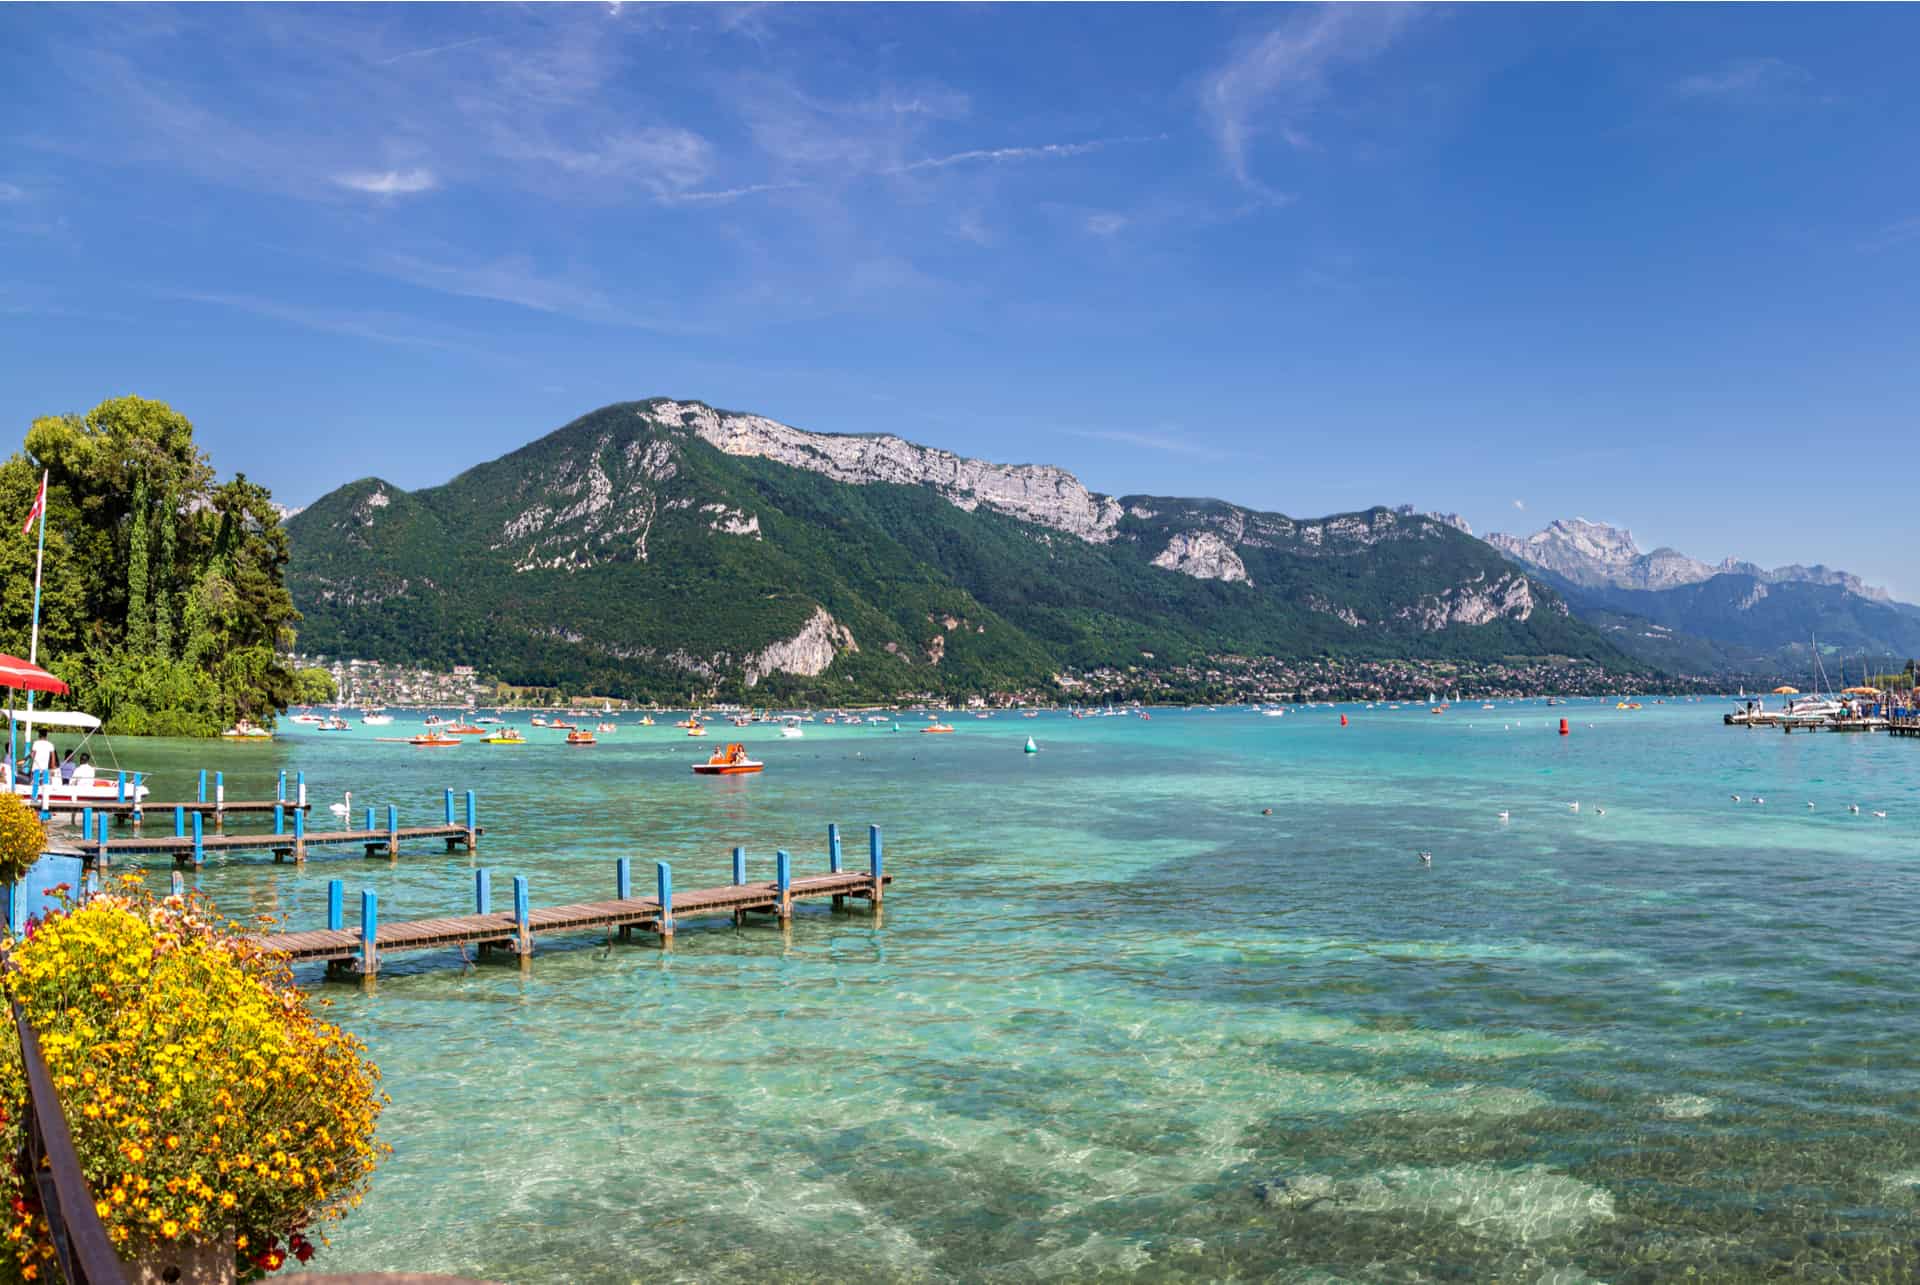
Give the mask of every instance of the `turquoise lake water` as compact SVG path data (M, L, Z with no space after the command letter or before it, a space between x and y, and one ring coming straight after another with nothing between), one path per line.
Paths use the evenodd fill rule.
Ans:
M438 819L442 786L477 789L485 835L477 858L422 845L393 862L321 851L300 870L257 857L216 858L198 878L224 909L322 926L328 879L378 891L383 919L469 910L472 867L528 876L535 905L611 897L615 857L634 856L636 887L666 858L680 890L728 882L732 844L768 879L776 846L793 851L796 875L825 869L825 826L842 824L849 863L865 861L865 825L883 825L893 884L882 916L804 905L791 927L684 921L672 947L544 938L530 967L463 965L457 952L391 957L369 990L302 970L384 1068L392 1158L316 1270L431 1269L506 1281L1171 1279L1628 1281L1684 1276L1902 1279L1920 1269L1920 948L1916 947L1920 742L1726 729L1715 701L1624 710L1585 700L1564 707L1344 708L1265 718L1242 711L1155 713L1152 719L957 718L952 737L815 724L796 742L761 727L738 733L770 767L758 778L695 779L687 764L706 747L671 726L625 727L588 750L556 743L421 752L372 737L418 730L417 721L335 735L295 730L271 746L124 742L122 760L155 773L158 798L189 796L193 767L225 768L229 797L269 797L279 768L305 769L320 828L342 791L418 822Z

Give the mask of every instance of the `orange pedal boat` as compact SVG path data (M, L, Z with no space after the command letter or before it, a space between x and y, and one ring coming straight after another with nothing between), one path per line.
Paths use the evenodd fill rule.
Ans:
M747 756L744 745L739 743L731 743L721 750L716 750L706 762L692 764L692 770L695 774L708 775L730 775L762 772L764 764Z

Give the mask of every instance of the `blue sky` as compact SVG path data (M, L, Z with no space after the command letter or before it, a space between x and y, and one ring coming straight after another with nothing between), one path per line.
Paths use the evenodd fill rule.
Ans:
M1920 406L1920 163L1920 10L1903 7L663 7L0 7L0 409L16 424L129 391L166 399L191 416L220 468L244 470L296 504L360 475L430 485L609 401L672 394L829 431L887 431L971 455L1066 465L1100 490L1214 495L1303 516L1390 502L1462 512L1478 530L1530 531L1556 515L1612 520L1697 556L1828 562L1920 595L1903 562L1920 508L1860 493L1827 470L1901 460Z

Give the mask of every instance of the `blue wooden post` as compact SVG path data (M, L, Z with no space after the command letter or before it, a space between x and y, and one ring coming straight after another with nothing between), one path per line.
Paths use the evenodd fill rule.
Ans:
M286 800L286 795L287 773L283 768L278 775L278 783L277 787L276 800L284 803Z
M491 914L491 892L490 871L483 868L474 871L474 885L475 913L482 915Z
M789 920L791 913L791 898L790 894L791 872L791 856L785 849L776 850L776 885L778 894L777 911L779 918L783 921Z
M39 792L40 810L40 817L43 822L51 819L51 789L52 775L50 770L42 770L39 774L41 781Z
M746 859L744 847L736 846L733 850L733 884L737 886L746 884Z
M217 811L224 812L224 771L215 771L215 802Z
M116 801L121 802L125 802L126 798L126 779L123 772L116 779Z
M183 806L177 804L174 809L175 833L175 838L185 837L185 810Z
M135 823L139 823L143 816L143 808L140 793L144 773L136 772L133 775L133 804L132 817ZM125 783L124 773L121 778L121 784L124 789Z
M99 813L96 820L97 832L97 840L104 852L108 837L108 818L105 812Z
M837 823L829 823L829 848L830 872L839 874L842 870L842 852L840 835Z
M305 815L303 811L295 810L294 815L294 840L296 860L304 860L304 843Z
M529 920L530 911L528 886L526 876L515 875L513 881L514 916L516 923L519 953L524 957L531 952L531 938Z
M444 791L444 823L449 827L454 824L454 791L447 787Z
M308 802L306 785L304 779L304 770L296 771L296 793L295 804L304 811Z
M206 802L207 794L207 773L205 769L199 770L198 785L198 801L202 803Z
M277 800L273 811L274 817L274 833L279 836L285 833L286 816L284 806Z
M329 930L341 930L344 925L343 912L344 887L342 879L329 880L327 900L327 926Z
M397 857L398 828L397 817L397 806L389 804L387 808L387 856L392 857Z
M879 825L870 825L869 830L870 854L870 874L871 880L870 903L875 906L881 904L884 884L883 847L881 831Z
M473 790L466 790L465 795L465 805L466 827L469 832L469 843L471 843L477 830L477 804L476 795Z
M371 832L375 830L375 820L376 812L373 806L366 807L366 822L365 827L366 831Z
M656 861L657 897L660 907L661 918L659 931L663 939L670 939L674 932L674 923L672 911L672 880L670 864L664 861Z
M371 889L362 891L361 902L362 972L370 974L377 970L376 940L377 936L377 894Z
M616 865L616 896L618 900L628 900L631 896L631 879L630 858L618 858Z
M195 868L200 867L204 859L203 846L203 814L196 812L193 816L193 839L192 860Z
M83 841L92 838L94 829L93 821L94 813L93 807L89 806L83 809L83 820L82 833Z

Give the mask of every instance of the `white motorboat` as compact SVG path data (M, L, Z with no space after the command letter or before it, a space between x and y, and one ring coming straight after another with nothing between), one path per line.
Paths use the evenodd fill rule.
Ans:
M7 710L7 716L24 734L52 731L81 732L79 741L64 755L56 754L48 778L40 787L50 810L65 811L95 803L144 800L151 792L145 784L136 784L136 774L116 766L106 770L78 762L100 728L100 719L90 714L75 711ZM25 798L36 798L36 788L30 767L6 777L4 768L0 766L0 776L10 780L14 793ZM72 764L67 780L62 780L62 764ZM20 747L28 752L24 761L31 763L30 740Z
M363 726L386 726L392 724L394 720L392 715L370 712L365 712L360 720Z

